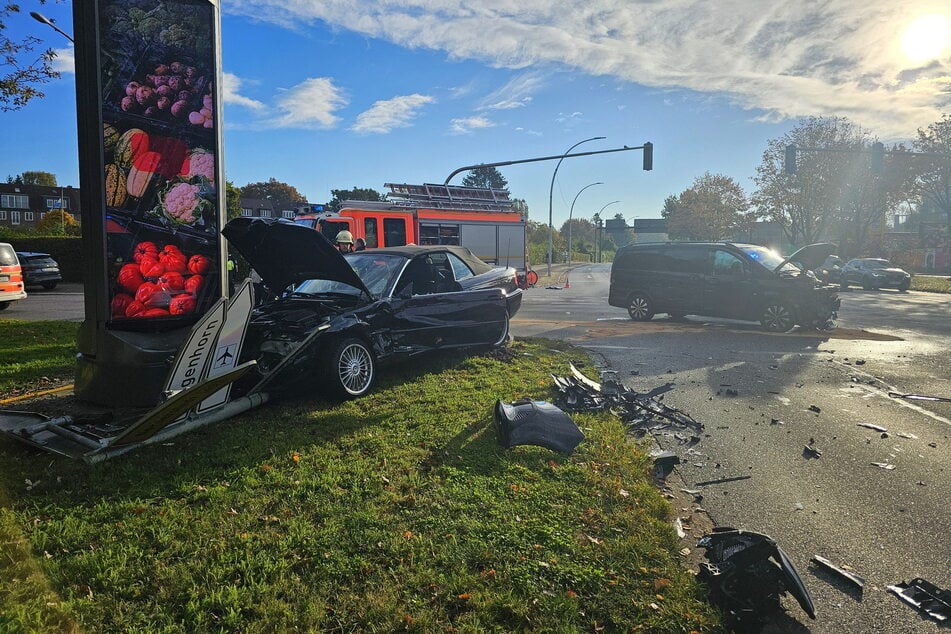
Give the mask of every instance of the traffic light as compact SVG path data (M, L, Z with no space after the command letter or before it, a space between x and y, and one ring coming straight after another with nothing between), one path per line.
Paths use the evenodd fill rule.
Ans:
M653 157L652 155L653 151L653 144L650 142L645 142L643 146L643 171L652 171Z
M796 162L797 154L797 146L794 144L785 147L785 155L784 170L786 174L795 174L797 170Z
M884 145L880 142L876 142L871 145L871 170L873 174L881 174L883 170L884 154Z

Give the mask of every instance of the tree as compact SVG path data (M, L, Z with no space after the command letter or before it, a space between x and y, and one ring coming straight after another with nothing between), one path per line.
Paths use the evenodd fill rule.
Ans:
M58 186L57 179L54 173L40 171L26 171L14 177L8 177L7 182L11 184L50 186L54 187Z
M339 189L332 189L331 193L333 197L328 205L331 211L338 212L344 200L372 201L383 201L387 200L386 194L381 194L377 191L371 188L361 188L355 187L349 190Z
M915 150L927 154L940 156L924 156L917 160L920 166L917 186L924 199L932 203L946 214L946 225L944 235L944 244L946 249L951 248L951 196L951 115L944 114L941 120L931 124L926 128L918 130L918 137L914 144Z
M838 239L840 255L851 256L881 248L885 215L908 201L914 181L912 163L898 156L906 149L899 145L889 148L881 171L874 169L872 163L872 140L869 133L843 117L813 117L802 121L782 138L770 140L754 180L758 187L752 201L761 214L782 225L787 238L793 245L800 246L831 238ZM799 148L796 174L787 174L784 169L785 149L792 143Z
M42 98L46 95L36 86L60 77L60 73L52 69L52 62L56 55L52 49L48 49L38 54L34 52L43 40L31 36L18 41L11 39L6 32L6 21L20 12L20 7L12 2L6 2L0 8L0 75L0 111L17 111L34 98ZM40 0L40 4L45 4L45 0Z
M755 215L749 213L749 204L742 188L733 178L720 175L712 175L708 172L696 179L691 187L685 190L677 197L669 196L665 201L662 215L667 221L668 233L672 239L692 240L721 240L732 237L749 229L755 219Z
M240 188L236 187L231 181L226 181L226 219L229 220L241 216L241 197L242 193Z
M81 226L74 216L64 210L56 208L48 212L37 222L36 229L36 233L40 235L52 236L77 235L81 235Z
M270 198L277 202L300 203L306 202L306 198L294 187L286 183L279 181L272 177L266 182L250 183L241 188L241 195L246 198L263 199Z
M547 258L549 234L549 228L547 223L540 223L536 221L528 220L526 224L526 240L528 244L529 258L532 263L539 265L547 262ZM553 253L553 259L566 248L566 242L563 236L556 230L552 233Z
M462 185L468 187L492 188L497 189L506 189L508 184L506 180L495 167L487 166L485 167L479 167L469 171L463 180Z

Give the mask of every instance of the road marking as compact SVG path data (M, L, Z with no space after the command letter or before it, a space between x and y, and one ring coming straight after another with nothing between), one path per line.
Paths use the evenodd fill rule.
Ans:
M883 397L885 399L898 405L919 413L936 421L951 426L951 420L907 401L900 399L896 399L888 396L887 392L901 392L900 389L887 383L878 377L858 369L855 366L846 364L837 360L833 360L834 363L852 372L863 376L885 385L888 389L884 390L865 384L861 384L857 383L852 385L870 393L865 398L875 395Z

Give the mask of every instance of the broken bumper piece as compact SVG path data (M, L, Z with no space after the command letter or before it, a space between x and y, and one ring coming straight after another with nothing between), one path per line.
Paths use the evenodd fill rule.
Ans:
M754 628L766 621L766 614L779 608L778 598L785 592L789 592L811 619L816 618L814 605L810 595L788 555L767 535L724 527L702 537L697 546L705 549L708 562L701 565L699 577L710 587L712 595L732 617L735 629L744 630Z
M495 408L495 423L497 436L500 444L508 449L517 445L536 445L565 454L570 455L578 444L584 439L584 435L567 414L556 406L550 403L525 399L521 399L510 404L497 401Z
M916 578L906 583L901 583L889 586L888 589L894 593L904 602L938 622L948 623L951 618L951 591L942 589L921 578Z

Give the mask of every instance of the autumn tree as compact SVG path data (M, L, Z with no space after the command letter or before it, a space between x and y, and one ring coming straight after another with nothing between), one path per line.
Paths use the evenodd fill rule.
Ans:
M507 181L495 167L489 166L485 166L470 170L462 181L462 185L468 187L474 187L500 189L506 189L508 185Z
M832 238L840 241L839 250L842 255L854 255L869 248L873 237L881 238L884 227L883 220L888 210L896 208L909 198L914 177L912 163L897 156L906 151L900 144L888 149L883 170L873 170L871 149L873 141L868 132L843 117L813 117L802 121L782 138L769 140L754 181L758 187L752 198L753 204L763 216L781 225L789 242L800 246ZM786 148L789 144L798 146L796 173L787 173L784 166Z
M58 186L56 175L49 172L39 171L26 171L14 177L8 177L7 182L10 184L29 185L50 186L54 187Z
M36 232L39 235L52 236L77 236L81 234L81 225L72 214L61 209L57 208L45 213L41 219L36 223Z
M371 188L362 188L354 187L351 189L331 189L332 198L328 205L330 210L335 212L340 210L343 201L349 200L370 201L383 201L387 200L387 196Z
M53 69L52 63L56 56L52 49L38 50L43 41L39 38L31 36L18 40L11 39L7 34L6 25L9 19L20 19L21 7L14 2L5 2L0 7L0 70L0 111L13 111L21 109L34 98L42 98L46 95L39 89L40 85L60 77L60 73ZM45 0L40 0L40 4L45 4Z
M946 249L951 241L951 115L944 114L941 120L931 124L926 128L918 129L918 137L914 143L914 149L924 155L915 159L919 166L917 188L923 198L946 214L945 241Z
M741 186L733 178L718 174L713 175L708 172L695 180L692 186L680 193L677 197L669 196L665 201L662 215L667 221L667 231L671 238L681 240L721 240L732 237L741 232L747 231L755 220L755 215L750 213L747 198Z
M241 195L246 198L263 199L271 199L276 202L287 203L302 203L306 202L306 198L294 187L286 183L279 181L272 177L266 182L250 183L241 188Z
M226 218L229 220L241 216L241 199L242 193L241 189L237 187L230 181L226 181Z

